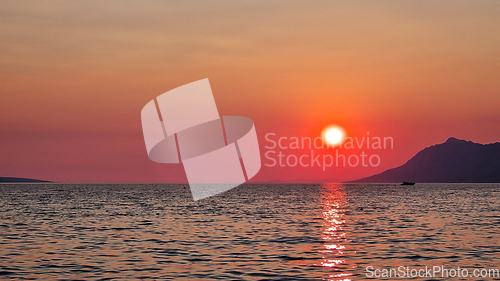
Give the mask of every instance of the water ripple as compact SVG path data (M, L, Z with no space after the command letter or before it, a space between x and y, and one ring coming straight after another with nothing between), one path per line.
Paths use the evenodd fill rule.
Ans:
M193 203L186 185L134 184L0 184L0 275L2 279L30 280L35 279L112 280L121 279L184 280L215 279L250 280L365 280L365 266L373 267L435 265L498 268L499 257L500 185L440 184L423 184L402 188L396 185L328 184L248 184L211 198Z

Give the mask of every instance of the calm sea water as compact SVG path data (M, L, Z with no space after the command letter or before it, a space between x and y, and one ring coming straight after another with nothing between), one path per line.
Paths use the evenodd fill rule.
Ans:
M186 185L140 184L0 184L0 277L5 279L116 280L122 279L185 280L217 279L224 280L367 280L366 267L383 268L402 266L418 267L433 266L477 268L500 268L500 184L418 184L414 186L347 184L248 184L211 198L193 202ZM443 278L418 278L414 280L443 280Z

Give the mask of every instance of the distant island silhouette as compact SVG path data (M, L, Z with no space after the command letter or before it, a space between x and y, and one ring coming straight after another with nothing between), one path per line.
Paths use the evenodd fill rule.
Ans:
M387 170L381 173L364 178L349 182L358 183L400 183L404 181L426 183L500 183L500 143L480 144L451 137L446 142L428 147L420 151L403 165L398 167Z
M0 177L0 183L21 183L38 182L49 182L51 181L47 181L35 179L26 178L8 177Z

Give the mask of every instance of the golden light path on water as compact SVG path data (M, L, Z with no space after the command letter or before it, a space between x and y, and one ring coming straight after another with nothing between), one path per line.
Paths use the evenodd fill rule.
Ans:
M338 269L338 265L345 264L344 253L348 241L346 237L346 231L344 227L345 222L344 218L348 201L346 197L341 184L325 184L323 188L322 202L323 212L322 211L323 225L322 238L324 241L323 249L319 251L323 256L320 266L335 269L336 273L329 275L329 280L336 280L351 281L350 277L352 273L343 273Z

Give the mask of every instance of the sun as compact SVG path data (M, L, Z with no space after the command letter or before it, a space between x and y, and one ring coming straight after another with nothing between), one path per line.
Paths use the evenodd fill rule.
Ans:
M345 134L345 133L344 129L338 126L330 126L326 128L325 128L323 132L323 140L332 145L335 145L341 143L344 138Z

